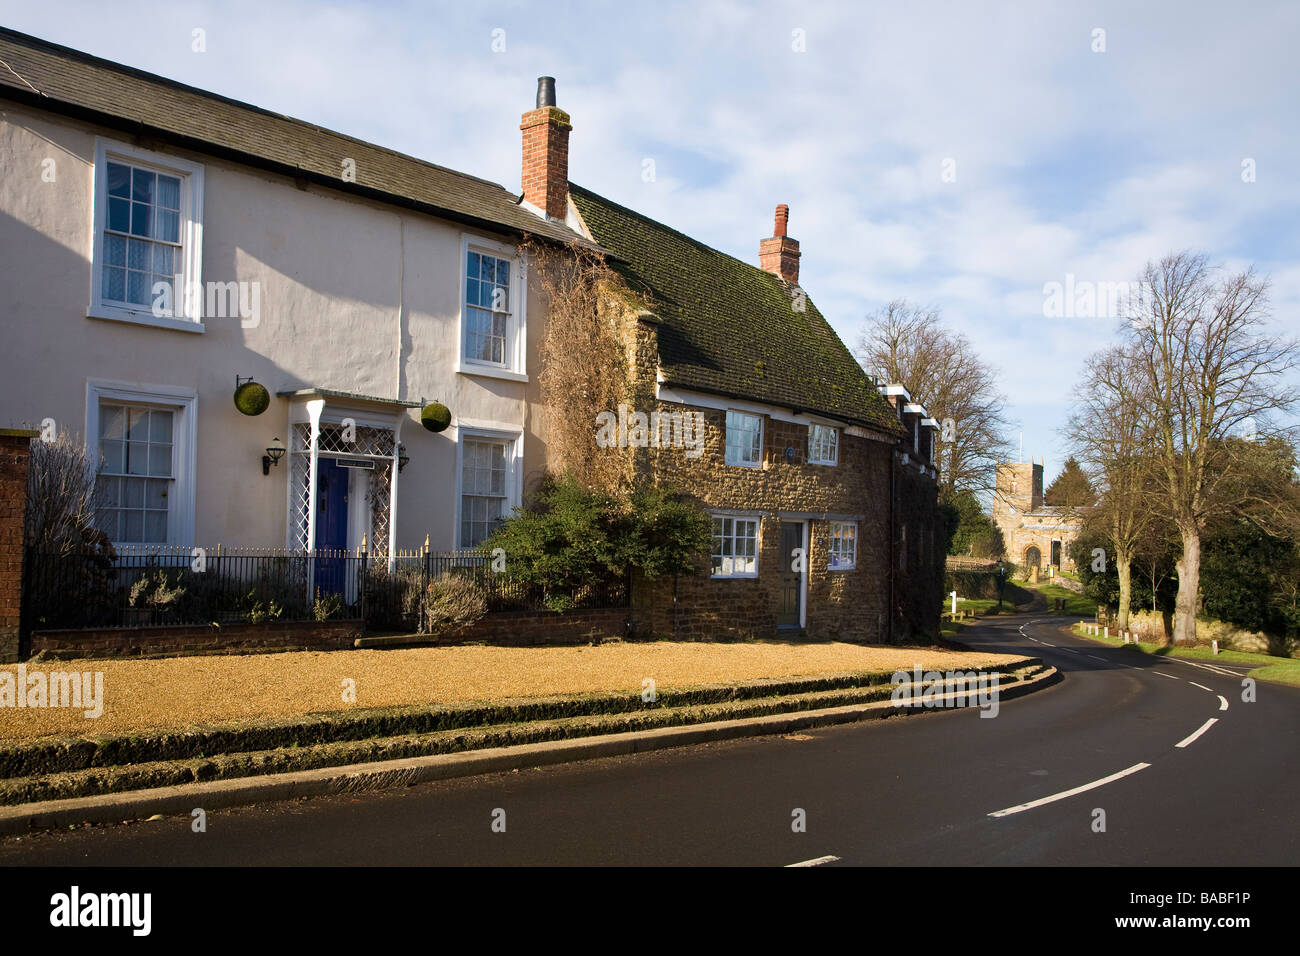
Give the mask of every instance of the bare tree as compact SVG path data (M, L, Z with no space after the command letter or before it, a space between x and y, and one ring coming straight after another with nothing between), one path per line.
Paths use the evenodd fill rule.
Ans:
M1072 450L1093 474L1100 497L1088 518L1111 542L1119 585L1118 628L1128 628L1132 597L1132 566L1141 542L1149 533L1155 515L1152 505L1151 433L1146 415L1147 403L1141 369L1124 348L1115 346L1100 351L1087 359L1083 380L1076 386L1067 439Z
M1158 470L1167 509L1181 538L1173 637L1175 644L1195 644L1203 529L1215 514L1238 506L1231 488L1239 466L1231 436L1261 433L1279 416L1295 407L1298 395L1285 377L1300 364L1300 344L1268 330L1268 283L1250 270L1221 277L1202 255L1180 251L1148 265L1141 276L1144 303L1126 327L1127 342L1143 378L1142 386L1151 420L1153 462Z
M899 298L869 317L867 328L860 337L854 353L865 371L886 383L900 383L942 426L936 438L934 460L940 471L940 501L949 502L961 491L980 493L994 489L997 463L1005 458L1008 450L1004 437L1010 426L1004 415L1005 399L999 391L992 369L979 358L968 339L943 327L938 311L918 308Z

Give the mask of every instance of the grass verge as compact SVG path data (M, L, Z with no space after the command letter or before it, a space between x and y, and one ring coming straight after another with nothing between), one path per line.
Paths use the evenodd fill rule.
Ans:
M1223 650L1216 655L1211 648L1198 646L1186 647L1146 642L1139 642L1126 645L1153 656L1226 662L1253 665L1247 676L1257 679L1300 686L1300 660L1232 650ZM1098 643L1114 646L1126 646L1120 638L1088 634L1082 624L1076 623L1072 630L1076 635Z
M1058 585L1042 582L1035 584L1017 582L1027 589L1039 592L1049 603L1048 613L1062 613L1068 616L1076 616L1095 617L1097 612L1097 604L1085 596L1076 593ZM1065 610L1061 612L1055 610L1055 599L1065 599Z

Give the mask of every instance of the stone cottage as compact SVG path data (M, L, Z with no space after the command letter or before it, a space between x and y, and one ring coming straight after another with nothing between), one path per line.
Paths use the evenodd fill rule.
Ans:
M633 382L638 408L647 413L701 415L705 426L702 455L672 446L638 450L640 473L690 494L712 516L714 531L711 559L696 576L637 589L634 608L638 626L653 633L683 637L782 635L894 642L937 633L943 546L936 507L936 472L930 462L934 422L919 405L898 402L868 377L799 284L800 244L787 234L789 209L777 206L773 235L760 241L759 266L746 263L574 184L570 196L579 229L611 254L612 264L634 288L645 290L648 308L636 317Z

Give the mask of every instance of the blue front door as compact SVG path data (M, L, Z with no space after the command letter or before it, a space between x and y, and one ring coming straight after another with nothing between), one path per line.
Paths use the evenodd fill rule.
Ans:
M315 585L319 593L344 593L346 561L340 554L347 548L347 499L349 471L339 466L333 459L322 457L318 459L316 536L317 557L316 562Z

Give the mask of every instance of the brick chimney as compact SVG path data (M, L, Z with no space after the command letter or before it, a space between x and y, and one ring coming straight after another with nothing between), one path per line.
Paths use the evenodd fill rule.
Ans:
M541 210L549 218L563 221L567 215L568 184L568 145L571 128L570 116L555 106L555 80L551 77L539 77L538 82L536 108L523 114L521 119L522 143L522 191L524 200Z
M760 242L760 268L774 274L786 281L797 285L799 276L799 243L787 236L789 209L787 204L781 204L776 207L775 216L774 235Z

